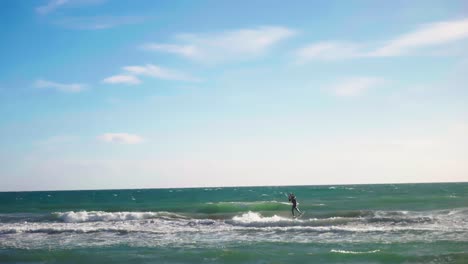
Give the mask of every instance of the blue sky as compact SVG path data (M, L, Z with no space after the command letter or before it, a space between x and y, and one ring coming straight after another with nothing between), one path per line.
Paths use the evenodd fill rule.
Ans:
M3 1L0 15L0 191L21 190L90 189L213 186L333 184L413 182L468 181L468 77L468 5L465 1L293 1L173 1L50 0L34 1Z

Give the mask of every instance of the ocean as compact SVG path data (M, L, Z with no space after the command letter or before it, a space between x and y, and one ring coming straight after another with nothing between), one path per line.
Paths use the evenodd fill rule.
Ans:
M67 191L0 192L0 263L468 263L468 183L435 183L431 184L408 184L304 186L147 189ZM287 196L292 191L297 197L300 210L306 211L301 218L292 218Z

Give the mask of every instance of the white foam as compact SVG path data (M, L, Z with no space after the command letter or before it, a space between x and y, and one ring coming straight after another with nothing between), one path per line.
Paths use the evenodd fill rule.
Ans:
M244 201L233 201L213 202L207 202L204 204L220 204L218 205L229 204L239 206L252 206L262 204L276 204L291 205L291 203L286 202L282 202L274 200L270 200L272 201L254 201L250 202ZM298 202L297 204L299 204Z
M173 217L184 217L179 215L166 212L115 212L93 211L80 211L78 212L70 211L68 212L56 212L55 214L63 221L69 223L89 222L104 221L121 221L132 220L149 219L162 216Z
M249 211L248 213L245 213L240 216L235 216L231 219L235 222L246 224L257 223L271 223L284 221L287 222L295 221L292 219L290 219L282 217L276 215L269 217L264 217L257 213Z
M351 242L362 243L379 243L383 241L399 243L418 241L459 241L464 243L468 241L468 227L466 220L468 208L451 209L449 210L424 212L384 211L378 213L382 216L402 218L434 215L434 221L418 222L414 221L404 222L378 221L372 222L366 221L375 215L363 217L333 217L321 219L311 218L294 219L282 215L264 216L255 212L240 214L229 219L201 219L184 217L166 212L103 212L99 211L67 212L56 213L60 218L53 221L23 222L0 222L0 234L4 239L0 239L0 247L38 248L74 246L80 244L87 246L98 246L102 243L115 244L125 243L130 245L141 246L155 245L162 246L184 245L196 241L197 245L218 245L222 243L236 241L269 242L320 243L336 243L340 245ZM349 251L338 247L330 251L335 254L374 254L378 249L370 251Z
M350 254L368 254L380 252L380 250L376 249L378 250L367 251L363 252L355 251L337 250L333 249L329 251L333 253Z

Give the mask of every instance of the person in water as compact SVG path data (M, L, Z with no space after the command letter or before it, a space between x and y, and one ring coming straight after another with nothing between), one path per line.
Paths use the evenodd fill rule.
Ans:
M296 210L299 214L300 216L302 213L297 207L297 201L295 195L292 193L290 193L288 197L288 199L291 203L292 201L292 214L294 218L295 216L294 211Z

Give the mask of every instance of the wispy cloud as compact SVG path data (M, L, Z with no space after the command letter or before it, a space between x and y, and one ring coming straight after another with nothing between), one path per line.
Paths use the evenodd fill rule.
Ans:
M292 30L284 27L273 27L262 27L250 29L243 29L211 34L183 34L175 35L178 43L174 44L158 43L148 43L142 46L147 50L176 54L189 59L201 62L210 63L216 63L234 60L239 60L253 58L261 55L268 51L271 47L281 41L294 35L296 33Z
M67 7L79 6L83 6L97 4L104 2L106 1L104 0L50 0L45 4L37 7L36 10L37 13L42 15L46 15L55 11L60 8Z
M167 44L154 44L149 43L142 46L143 48L144 49L152 51L157 51L176 54L179 55L190 58L196 57L199 51L197 51L197 47L193 45L189 45Z
M136 76L143 76L150 77L163 80L180 81L191 82L196 82L200 81L199 79L178 71L151 64L144 65L138 65L126 66L122 68L124 72L121 74L110 76L101 81L105 83L114 84L140 84L141 80Z
M144 140L141 136L133 134L123 133L105 133L99 136L98 135L98 139L104 142L110 143L131 144L135 144L142 143Z
M354 96L358 96L364 93L368 90L378 85L383 83L383 79L374 77L352 77L354 78L349 78L336 84L331 86L327 89L332 93L337 96L350 97Z
M125 84L134 85L139 84L142 82L138 78L132 75L115 75L104 79L103 81L104 83L113 84Z
M370 53L373 56L396 56L406 54L417 48L440 45L460 40L468 37L468 19L462 19L464 20L446 21L424 25L415 31L398 37L388 42L385 46L381 47Z
M87 86L84 84L79 84L75 83L69 84L60 83L46 80L38 79L34 84L35 88L47 89L51 89L63 92L67 92L74 93L80 92L86 89Z
M68 17L62 18L56 21L55 20L55 24L62 27L71 29L84 30L99 30L112 28L117 26L135 24L142 23L145 19L145 17L137 16L91 16L89 17Z
M37 13L44 15L53 11L62 6L67 4L70 1L68 0L51 0L46 4L42 6L37 7L36 10Z
M127 66L122 69L131 74L138 75L147 76L167 80L192 81L197 81L197 79L190 76L184 73L174 70L169 69L155 65L151 64L147 64L143 66Z
M377 57L387 57L408 55L423 48L428 48L440 46L444 44L448 44L468 38L468 19L445 21L429 24L422 25L416 30L412 32L398 36L385 42L386 44L382 45L378 45L374 43L329 42L325 42L313 43L301 48L296 51L296 60L301 63L314 60L329 60Z
M303 62L315 59L331 60L340 59L345 59L358 57L363 55L359 53L359 46L355 44L351 43L329 42L321 42L308 45L297 50L296 54L299 62Z
M136 76L145 76L165 80L181 81L192 82L196 82L200 81L200 80L187 74L174 70L151 64L146 64L146 65L124 66L123 69L124 73L122 74L112 76L104 79L103 82L115 84L119 83L136 84L141 82Z

